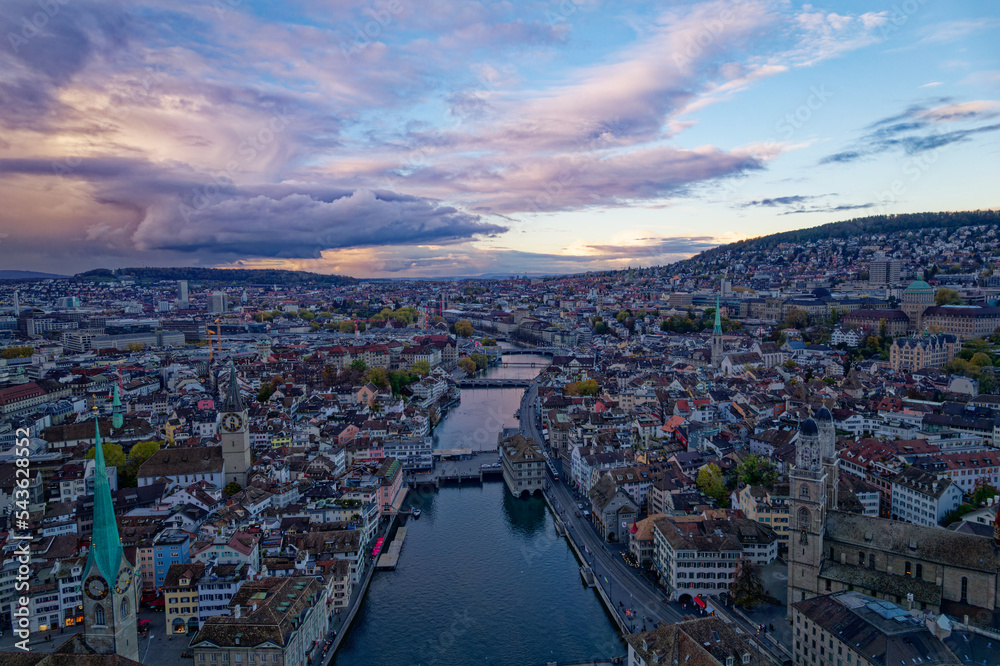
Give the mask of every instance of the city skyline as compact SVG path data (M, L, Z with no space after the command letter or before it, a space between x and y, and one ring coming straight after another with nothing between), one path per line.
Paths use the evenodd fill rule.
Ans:
M989 39L1000 26L1000 10L985 1L943 6L918 0L882 6L844 1L807 4L765 0L617 5L587 0L496 5L456 0L420 8L401 0L325 3L306 0L277 7L236 0L200 4L12 2L1 8L0 89L0 257L5 268L67 274L94 268L150 265L284 268L367 277L423 277L513 273L569 273L668 263L722 243L866 215L997 207L987 164L996 162L1000 109L1000 60Z

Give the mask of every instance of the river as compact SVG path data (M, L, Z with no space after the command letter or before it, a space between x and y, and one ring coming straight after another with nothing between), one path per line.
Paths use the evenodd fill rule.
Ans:
M552 661L586 661L625 654L625 648L597 596L582 583L577 562L565 540L557 536L543 498L515 499L498 480L478 485L446 486L435 492L410 493L409 504L421 508L421 518L407 520L408 533L396 571L376 572L356 619L333 661L336 666L489 664L499 666L531 666ZM437 448L495 449L501 426L515 426L522 389L464 389L461 404L436 428ZM548 359L532 356L511 356L517 363L537 362L536 367L521 365L489 369L487 376L498 378L531 378Z

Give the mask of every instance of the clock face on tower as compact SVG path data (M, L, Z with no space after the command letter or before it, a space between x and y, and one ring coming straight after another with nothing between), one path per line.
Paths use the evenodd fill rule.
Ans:
M98 600L102 600L108 595L109 587L106 581L101 577L97 575L91 575L85 580L84 587L86 593L91 599Z
M126 566L119 573L116 579L115 587L115 591L120 594L125 593L129 588L132 581L133 572L130 568Z
M224 416L221 424L223 429L228 432L234 432L239 430L243 426L243 421L240 415L233 413L229 413Z

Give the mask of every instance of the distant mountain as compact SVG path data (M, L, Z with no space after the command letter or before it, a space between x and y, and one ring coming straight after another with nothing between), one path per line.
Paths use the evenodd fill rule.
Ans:
M74 277L80 279L98 281L113 279L133 279L138 281L185 280L198 283L218 283L230 285L267 285L271 284L284 285L302 285L309 284L333 286L358 282L356 278L346 276L317 274L309 272L271 269L229 269L182 267L145 267L143 268L98 269L81 273Z
M0 280L30 280L53 279L60 279L69 277L70 276L31 271L11 270L0 270Z

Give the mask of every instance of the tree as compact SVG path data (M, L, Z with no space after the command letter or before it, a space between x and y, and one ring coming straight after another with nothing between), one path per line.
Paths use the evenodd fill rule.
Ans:
M270 398L273 394L275 390L275 386L271 383L264 383L258 391L257 398L258 403L266 403Z
M354 321L341 321L338 326L340 333L347 334L353 333L355 329Z
M984 506L987 502L987 500L1000 494L1000 492L993 486L987 483L981 483L976 486L974 491L970 496L970 502L976 506Z
M368 367L363 359L354 359L349 366L351 370L362 373L366 371Z
M475 362L471 359L467 357L463 357L458 360L458 367L465 371L469 376L473 375L477 371L477 367Z
M311 321L315 319L316 315L310 311L305 310L298 313L299 318L305 321Z
M127 462L126 456L121 445L114 443L103 442L102 447L105 463L107 467L115 467L123 470ZM95 457L95 449L92 445L87 452L86 459L92 459Z
M481 340L482 346L487 347L492 347L497 345L497 341L494 338L486 337Z
M696 481L697 488L704 494L716 500L720 506L724 506L728 504L728 492L720 468L713 463L709 463L701 468L698 473Z
M786 315L784 322L784 328L802 329L808 326L809 321L807 312L799 308L791 308Z
M136 472L140 466L162 447L163 441L149 440L151 441L142 441L135 444L130 450L127 456L127 461L128 467Z
M592 379L588 379L583 381L569 383L565 386L564 391L566 395L575 396L596 396L599 391L599 386L596 380Z
M242 486L238 483L234 481L232 481L224 485L223 492L227 497L231 497L236 494L242 490Z
M364 380L371 383L375 386L381 388L385 388L390 386L388 373L384 368L378 367L372 367L365 372Z
M772 462L768 459L756 454L750 454L737 466L737 476L740 482L750 486L762 486L771 487L777 479L778 474Z
M412 372L424 375L428 374L431 370L429 361L423 359L414 361L410 368Z
M34 348L30 346L11 346L0 350L0 359L26 358L32 356L34 352Z
M471 323L467 320L460 320L455 323L455 331L458 336L468 338L474 334L474 329Z
M949 288L940 288L935 294L935 305L945 305L962 304L963 301L957 291Z
M983 366L992 366L993 362L990 356L983 352L976 352L971 357L970 361L973 365L982 367Z
M478 369L485 369L488 365L488 359L486 355L479 353L472 353L469 357L475 364Z
M145 349L146 345L136 342L131 342L126 345L127 351L134 353L139 352Z
M746 559L741 559L737 565L733 581L730 586L730 592L733 602L750 610L765 599L765 592L760 567Z

